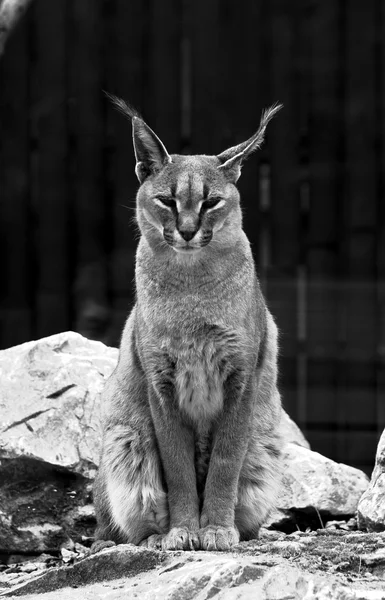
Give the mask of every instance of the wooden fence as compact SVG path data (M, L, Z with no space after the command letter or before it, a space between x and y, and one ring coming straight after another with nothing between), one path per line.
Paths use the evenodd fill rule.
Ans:
M0 65L0 185L2 288L0 344L2 348L71 328L115 344L133 298L134 255L137 238L132 219L136 187L130 125L109 106L102 89L131 100L163 140L170 152L216 153L247 138L256 129L262 108L278 100L285 108L269 127L265 147L246 164L240 181L246 232L251 240L263 286L281 331L281 387L286 408L303 428L313 448L337 460L371 470L378 436L385 424L385 254L384 155L385 7L382 0L170 0L54 0L36 0L12 36Z

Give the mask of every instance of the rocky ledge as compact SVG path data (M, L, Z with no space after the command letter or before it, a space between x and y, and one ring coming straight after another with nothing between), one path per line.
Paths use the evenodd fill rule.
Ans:
M42 569L41 564L24 563L24 569L10 568L3 572L3 591L0 595L8 598L60 600L121 600L129 598L156 600L163 598L170 600L207 600L213 597L222 600L385 600L385 534L349 532L331 527L311 532L296 532L289 535L275 531L263 530L259 540L240 544L230 553L186 552L157 552L129 545L121 545L81 559L73 558L74 562L65 566Z

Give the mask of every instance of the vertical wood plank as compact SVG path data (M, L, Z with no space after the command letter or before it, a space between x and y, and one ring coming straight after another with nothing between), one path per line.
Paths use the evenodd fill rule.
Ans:
M33 270L29 215L29 149L28 114L28 26L29 18L27 13L12 33L8 41L5 53L0 62L0 122L1 126L0 143L0 244L2 261L1 312L1 331L0 348L12 346L28 340L32 337L32 326L31 285L33 285Z
M272 123L269 133L271 153L271 222L273 246L272 251L272 263L268 273L268 298L270 307L277 320L280 331L280 378L283 394L284 405L292 417L297 418L297 370L296 365L298 353L297 334L298 329L297 300L297 267L300 253L299 186L300 175L299 168L299 94L298 69L301 49L298 44L299 36L299 2L289 4L283 0L274 0L270 3L271 15L271 95L284 105L283 110Z
M37 222L35 242L37 250L38 271L36 289L36 335L41 337L68 329L70 320L68 250L67 153L66 91L66 0L59 0L53 4L50 0L39 0L31 7L33 12L35 47L31 75L32 109L31 124L34 141L37 150L33 159L32 180L34 208Z
M147 56L148 60L144 99L144 111L151 127L155 130L164 143L170 154L180 152L182 143L181 136L181 67L182 39L182 0L171 0L165 3L160 0L151 0L151 9L149 15L149 31Z
M339 417L342 422L376 424L375 367L376 345L376 241L375 237L377 217L376 210L375 141L376 124L373 116L375 112L375 0L371 0L363 5L357 0L352 0L346 13L346 127L345 131L346 147L346 166L345 205L344 210L346 229L346 286L344 299L345 321L345 337L344 368L346 385L345 390L346 395L341 403ZM368 460L375 454L375 448L362 444L360 450ZM348 460L353 451L348 435L342 450Z
M375 118L376 122L376 174L377 184L376 188L377 196L377 246L376 250L377 268L377 350L377 430L379 436L385 427L385 404L384 400L385 394L385 206L384 202L385 184L385 172L383 167L385 159L385 111L384 107L385 99L385 8L382 0L377 0L375 7L376 39L375 53L376 81L376 88L375 92L376 104Z
M190 150L191 154L213 154L218 153L220 122L220 116L218 110L218 100L219 94L217 86L219 79L218 69L219 61L219 49L218 42L220 1L213 0L209 4L203 0L186 0L184 7L186 14L186 24L188 35L191 41L192 63L192 112L191 119L192 125Z
M308 332L308 287L307 242L310 202L309 148L312 80L311 75L312 62L311 57L312 32L311 21L311 13L308 2L304 0L300 0L297 6L297 18L298 22L295 33L297 47L296 84L298 88L299 139L298 148L298 158L300 167L299 182L299 222L298 231L299 255L297 273L297 337L298 343L297 366L297 406L298 422L306 434L308 410L308 365L309 361L307 340Z
M338 344L337 336L338 316L337 288L338 262L340 169L338 140L341 129L341 59L340 2L322 2L318 0L311 5L311 58L312 62L310 107L311 113L309 136L310 196L310 208L308 224L308 240L307 265L309 277L308 298L308 352L309 356L308 375L309 379L308 398L308 421L333 422L336 418L336 363ZM335 457L336 446L334 442L329 455Z
M103 3L85 0L81 2L72 1L67 4L70 10L70 43L68 47L69 73L71 148L72 179L71 202L73 222L71 227L75 240L75 247L72 252L74 261L73 270L74 281L73 288L75 303L75 321L77 331L90 338L105 339L108 314L107 296L106 255L110 234L108 227L104 202L103 137L102 73L103 41L102 13Z
M137 230L134 221L135 200L138 183L134 170L135 166L135 158L133 150L131 124L106 101L105 150L105 172L107 191L107 201L110 205L112 234L111 250L108 259L110 304L111 308L111 319L109 335L109 344L118 345L125 320L134 301L134 277L135 253L137 242ZM128 3L123 0L110 0L104 4L106 8L104 30L104 87L108 92L123 98L134 106L147 119L145 108L145 79L148 66L148 41L147 20L149 12L149 2Z

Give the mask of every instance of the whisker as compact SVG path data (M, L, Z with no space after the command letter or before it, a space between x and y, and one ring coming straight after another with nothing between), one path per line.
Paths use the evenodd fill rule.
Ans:
M135 230L138 226L136 216L134 216L130 218L130 222L135 228Z
M126 205L120 204L119 205L119 206L127 209L128 210L136 211L136 206L134 207L130 207Z

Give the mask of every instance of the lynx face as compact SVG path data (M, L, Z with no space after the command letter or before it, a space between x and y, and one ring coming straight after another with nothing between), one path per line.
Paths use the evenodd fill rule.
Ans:
M217 156L198 155L194 156L170 155L161 141L136 112L124 102L116 98L111 98L118 108L132 119L134 149L137 163L135 170L141 185L137 197L137 219L141 232L155 252L163 252L165 248L170 252L174 251L180 255L193 256L203 251L223 250L236 244L242 234L241 213L239 202L239 195L235 184L240 175L242 165L245 159L262 144L267 124L282 106L276 105L263 112L259 128L253 136L244 142L228 149Z
M163 242L176 252L191 255L197 253L210 244L214 247L227 246L229 242L236 243L237 231L241 231L241 213L239 203L239 195L234 183L228 181L224 173L218 169L220 162L217 157L201 156L184 156L172 155L171 160L159 173L146 179L139 190L137 201L137 217L141 231L152 245Z

